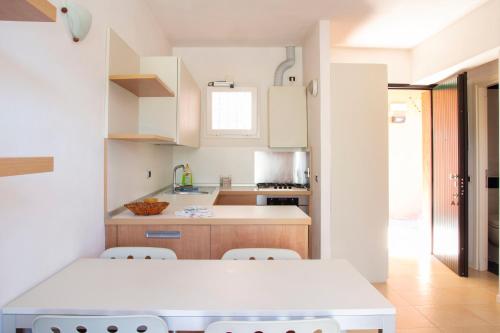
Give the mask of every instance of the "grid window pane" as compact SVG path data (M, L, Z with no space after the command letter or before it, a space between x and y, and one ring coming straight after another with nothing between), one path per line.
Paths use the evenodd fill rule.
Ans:
M248 91L238 91L228 92L214 91L212 94L212 112L211 127L215 130L252 130L252 92Z

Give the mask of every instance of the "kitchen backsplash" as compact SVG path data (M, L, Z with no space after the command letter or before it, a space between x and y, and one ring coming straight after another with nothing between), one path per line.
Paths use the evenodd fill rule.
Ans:
M305 184L309 182L308 176L309 160L309 153L301 151L299 152L287 152L265 151L256 151L254 158L254 175L255 183L268 183L272 182Z
M307 168L309 160L309 153L303 152L281 152L272 151L263 147L201 147L198 149L194 149L183 147L174 147L173 152L173 165L184 163L189 163L191 169L193 173L193 179L195 184L219 184L220 176L232 176L232 184L253 184L274 178L279 174L279 179L269 180L273 182L282 181L301 183L305 182L303 173ZM269 177L265 176L267 172Z

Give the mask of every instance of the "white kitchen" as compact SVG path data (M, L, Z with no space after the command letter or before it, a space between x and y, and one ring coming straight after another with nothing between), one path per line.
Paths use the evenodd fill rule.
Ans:
M394 82L396 62L388 56L382 61L354 56L334 59L344 44L336 37L338 24L352 16L341 1L320 1L312 6L299 1L251 2L155 0L1 0L0 5L0 210L0 332L50 333L205 331L209 333L242 332L343 332L361 330L401 331L398 313L407 311L387 289L394 282L387 247L388 218L388 87ZM360 18L371 9L361 1L352 7ZM473 10L463 4L461 13L446 18L447 24ZM442 14L449 6L444 4L435 11ZM400 83L414 84L416 80L405 78Z

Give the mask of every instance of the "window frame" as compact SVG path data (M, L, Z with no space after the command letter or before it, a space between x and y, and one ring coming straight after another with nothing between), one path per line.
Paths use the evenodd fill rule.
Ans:
M259 136L258 125L258 105L257 107L258 99L258 91L257 87L247 86L239 86L234 88L224 87L207 87L206 98L207 103L206 108L207 111L206 116L206 132L207 136L212 137L244 138L256 138ZM213 112L212 107L212 92L250 92L252 97L251 118L251 130L233 129L212 129L212 116Z

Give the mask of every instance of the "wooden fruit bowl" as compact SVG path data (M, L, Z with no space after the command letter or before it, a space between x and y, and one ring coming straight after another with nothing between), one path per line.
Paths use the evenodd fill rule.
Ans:
M143 216L153 215L157 215L161 214L162 211L168 207L169 203L167 202L155 202L151 203L145 202L132 202L134 203L125 204L124 206L131 211L136 215Z

